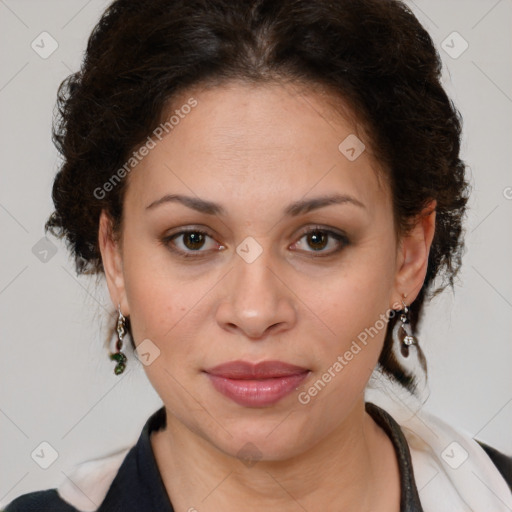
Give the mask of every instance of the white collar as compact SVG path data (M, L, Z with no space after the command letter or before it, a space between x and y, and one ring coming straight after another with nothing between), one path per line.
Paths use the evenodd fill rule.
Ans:
M486 452L470 434L462 429L456 429L436 416L428 412L423 408L413 407L414 400L406 400L405 395L396 393L399 388L390 386L389 382L384 388L375 389L367 388L365 399L386 410L400 426L409 446L414 473L414 477L424 512L510 512L512 508L512 493L507 483Z

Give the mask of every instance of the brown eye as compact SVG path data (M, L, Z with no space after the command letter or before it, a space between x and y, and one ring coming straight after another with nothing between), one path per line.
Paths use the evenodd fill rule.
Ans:
M200 257L205 255L205 253L209 252L208 249L213 250L223 248L223 246L219 245L215 241L207 232L197 229L191 229L187 230L183 230L172 235L164 237L162 240L163 244L168 247L169 250L186 258L189 257ZM207 246L209 241L210 247Z
M308 243L310 247L316 250L320 250L324 248L327 244L329 236L322 231L311 231L306 235L307 239L307 243Z
M348 245L349 241L346 236L328 229L318 228L319 227L310 229L303 233L302 237L294 245L294 246L304 250L306 252L319 254L312 254L312 256L328 256L338 252ZM324 250L328 246L334 247L330 250ZM313 249L309 251L307 248Z
M183 237L183 243L188 249L193 250L197 250L201 248L204 244L205 240L205 234L200 232L187 232L182 235Z

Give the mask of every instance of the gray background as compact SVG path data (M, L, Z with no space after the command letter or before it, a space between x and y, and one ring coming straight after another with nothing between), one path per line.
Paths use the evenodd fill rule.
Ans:
M145 376L142 365L135 359L129 360L130 371L117 378L103 348L102 330L113 309L104 285L89 278L77 278L63 244L51 238L58 251L52 256L38 252L44 222L52 210L51 187L59 159L50 139L52 112L59 83L71 72L77 70L91 30L109 1L101 0L78 1L0 0L0 81L1 155L0 222L1 228L0 303L1 320L0 397L0 507L24 492L58 486L74 463L93 457L98 457L135 442L146 419L162 403ZM424 407L458 428L512 455L512 345L511 341L512 281L510 266L512 243L512 144L511 0L417 0L408 3L434 38L445 64L444 84L464 118L463 158L469 164L473 191L466 227L467 251L454 296L447 290L430 305L421 338L429 363L431 393ZM58 452L58 459L47 469L42 469L30 455L45 440ZM45 30L59 43L56 51L44 60L30 45ZM457 59L447 55L441 43L456 30L470 45ZM460 42L453 40L454 51L461 49Z

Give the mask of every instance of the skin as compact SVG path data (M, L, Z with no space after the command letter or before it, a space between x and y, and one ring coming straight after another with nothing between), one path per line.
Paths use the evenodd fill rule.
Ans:
M192 95L199 103L131 172L125 198L121 244L113 241L107 214L100 215L99 240L110 297L130 319L136 345L149 338L161 354L144 370L166 407L168 428L151 435L152 446L168 494L176 511L295 510L360 510L399 511L400 491L398 464L391 441L364 409L364 389L384 345L384 328L307 404L300 404L297 393L308 389L351 345L357 335L391 309L398 309L405 294L408 306L415 299L424 281L435 224L435 200L430 204L406 238L395 239L390 192L385 179L378 179L379 165L372 156L369 142L362 137L367 149L354 161L349 161L337 147L350 134L362 132L351 116L340 116L322 92L283 85L253 85L230 83L207 89L190 90L175 102L179 107ZM257 362L276 359L308 368L312 373L299 389L269 407L243 407L217 392L202 369L236 359ZM334 204L293 217L283 215L284 207L295 201L335 193L351 195L364 204L364 208L349 203ZM208 215L171 201L147 210L149 204L167 194L182 194L222 204L226 214ZM174 239L174 247L196 257L184 258L170 251L161 239L193 226L209 232L202 246L181 235ZM323 245L303 235L306 228L315 226L347 233L348 246L331 237ZM246 237L254 237L263 252L249 264L235 250ZM257 447L261 458L249 467L236 456L248 441Z

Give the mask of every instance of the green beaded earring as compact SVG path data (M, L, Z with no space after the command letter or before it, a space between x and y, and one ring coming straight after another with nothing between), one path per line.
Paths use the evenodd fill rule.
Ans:
M117 352L110 354L110 359L116 361L117 363L113 372L117 375L122 374L126 366L127 357L122 351L124 343L123 339L126 331L125 328L125 318L121 312L120 304L118 304L118 318L117 325L116 329L118 338L116 342L116 346Z

